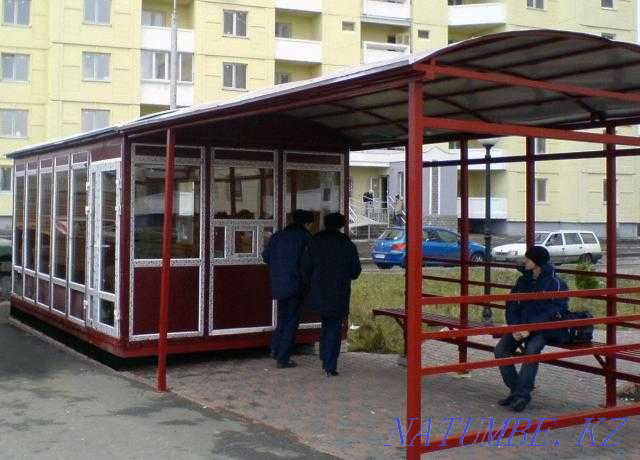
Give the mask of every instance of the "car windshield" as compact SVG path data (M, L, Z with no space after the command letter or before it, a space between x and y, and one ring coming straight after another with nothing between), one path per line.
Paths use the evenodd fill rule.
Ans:
M541 244L545 241L549 234L549 232L536 232L535 235L534 244L539 245L537 244ZM526 243L526 236L521 238L518 241L518 243Z
M404 237L404 230L398 229L387 229L380 237L380 239L385 240L395 240L400 239Z

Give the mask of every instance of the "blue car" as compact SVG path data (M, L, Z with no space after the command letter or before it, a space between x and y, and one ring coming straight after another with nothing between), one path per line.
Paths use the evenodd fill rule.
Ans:
M387 230L376 240L371 253L372 260L379 269L389 269L395 266L404 267L406 262L406 244L404 227L394 227ZM433 258L459 260L460 256L460 236L455 233L443 228L427 226L423 228L423 240L422 249L424 258ZM469 245L469 257L471 262L480 262L485 260L485 247L470 240ZM446 265L446 263L426 260L425 264L436 265Z

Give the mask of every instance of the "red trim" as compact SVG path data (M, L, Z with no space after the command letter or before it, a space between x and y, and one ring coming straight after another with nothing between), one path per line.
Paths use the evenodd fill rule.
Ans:
M607 288L617 288L617 280L614 274L617 268L617 181L615 152L616 148L612 143L605 145L606 156L607 220ZM613 373L616 369L616 360L614 356L607 356L606 361L606 366L607 374L605 378L606 388L606 406L609 407L615 406L617 402L616 387L616 379ZM615 324L608 324L606 331L606 341L607 345L616 345L616 328ZM614 296L610 296L607 301L607 316L615 316L617 313L617 304ZM615 135L615 128L610 126L606 130L606 135Z
M461 237L460 246L460 296L467 296L469 293L469 236L470 231L469 220L469 175L468 152L468 142L465 138L460 141L461 158L460 181L461 219L461 224L460 233ZM459 316L460 324L465 325L468 323L468 303L461 303L460 306ZM458 344L459 352L459 362L467 362L467 347L465 343ZM426 279L424 275L422 278Z
M525 174L526 188L526 228L525 232L527 248L533 246L535 242L535 225L536 221L535 204L535 168L536 164L535 153L535 139L527 136L526 141L526 170Z

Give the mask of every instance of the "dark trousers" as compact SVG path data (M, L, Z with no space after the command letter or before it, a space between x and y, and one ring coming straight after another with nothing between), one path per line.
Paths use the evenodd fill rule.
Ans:
M322 323L319 352L323 365L323 370L331 372L337 370L337 363L340 351L341 343L341 334L343 318L327 317L323 316L321 319Z
M522 363L519 374L516 370L514 365L502 366L499 368L503 380L505 384L510 390L512 395L529 401L531 398L530 394L533 388L539 365L539 362ZM517 349L519 344L511 334L507 334L502 336L495 348L494 353L496 358L503 358L512 357ZM545 336L541 334L534 334L524 339L525 347L525 355L540 354L546 343Z
M278 306L277 311L277 321L276 328L272 337L271 351L278 362L284 363L289 361L298 328L303 301L302 297L295 296L286 299L282 299L277 301Z

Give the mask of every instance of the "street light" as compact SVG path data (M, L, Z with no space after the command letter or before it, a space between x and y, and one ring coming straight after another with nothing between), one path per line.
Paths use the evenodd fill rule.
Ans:
M497 143L500 138L488 138L480 140L485 149L485 210L484 229L485 251L484 280L484 294L488 295L491 291L489 284L491 281L491 268L489 264L491 260L491 247L492 243L491 224L491 166L490 162L491 158L491 150ZM492 309L488 306L484 306L482 314L483 321L488 323L492 321Z

